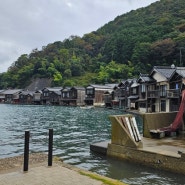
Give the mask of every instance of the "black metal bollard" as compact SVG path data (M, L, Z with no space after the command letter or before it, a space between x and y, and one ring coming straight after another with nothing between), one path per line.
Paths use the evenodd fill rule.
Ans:
M52 166L52 161L53 147L53 129L49 129L49 138L48 151L48 166Z
M29 131L25 131L25 136L24 151L24 162L23 171L28 171L29 157L29 142L30 132Z

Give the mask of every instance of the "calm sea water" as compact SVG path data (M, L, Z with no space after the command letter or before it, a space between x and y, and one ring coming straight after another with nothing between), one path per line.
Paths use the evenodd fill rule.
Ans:
M116 179L123 181L129 184L144 185L144 184L149 185L153 184L158 185L164 185L185 184L185 177L182 175L166 172L127 162L115 160L98 155L90 151L90 144L96 142L107 140L111 139L111 124L108 118L109 115L122 114L124 113L122 111L99 108L89 109L81 109L77 107L47 106L40 106L14 105L0 104L0 158L3 158L15 156L23 154L24 144L24 131L29 130L31 134L30 143L30 152L46 152L48 148L48 128L54 128L54 154L62 158L65 162L87 170L88 170ZM139 125L140 129L143 125Z

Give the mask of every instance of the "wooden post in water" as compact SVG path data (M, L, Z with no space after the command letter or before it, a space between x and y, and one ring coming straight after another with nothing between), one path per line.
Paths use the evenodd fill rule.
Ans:
M29 142L30 132L29 131L25 131L25 136L24 151L24 162L23 171L28 171L29 159Z
M52 161L53 147L53 129L49 129L49 137L48 150L48 166L52 166Z

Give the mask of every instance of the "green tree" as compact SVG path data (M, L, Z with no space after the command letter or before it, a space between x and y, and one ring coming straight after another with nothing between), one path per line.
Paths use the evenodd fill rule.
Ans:
M54 74L58 71L55 69L55 67L53 63L50 63L50 67L48 67L47 72L51 78L52 76L53 78Z
M58 86L62 85L62 77L61 73L59 73L58 71L56 72L55 73L53 76L54 85Z
M64 72L65 77L67 77L67 78L72 76L71 70L70 69L66 69Z

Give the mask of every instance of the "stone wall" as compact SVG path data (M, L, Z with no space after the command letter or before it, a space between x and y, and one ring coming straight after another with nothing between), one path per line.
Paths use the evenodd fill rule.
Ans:
M185 174L185 154L181 154L181 157L177 157L166 155L164 155L152 152L145 151L142 149L136 149L129 147L122 146L113 144L108 144L108 148L107 155L110 157L118 158L118 159L130 161L156 168L166 170L173 172Z
M149 113L143 114L141 115L143 120L143 136L146 137L151 138L150 130L155 130L157 129L166 127L170 125L174 120L177 113L178 112L167 112L161 113L162 112L158 113Z

